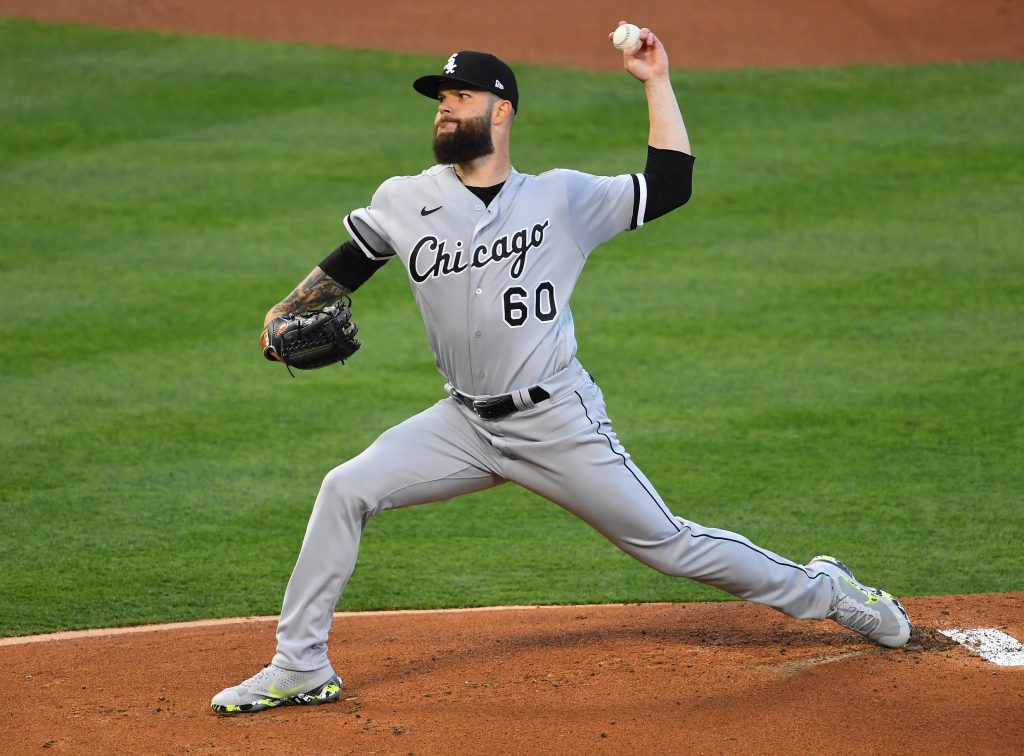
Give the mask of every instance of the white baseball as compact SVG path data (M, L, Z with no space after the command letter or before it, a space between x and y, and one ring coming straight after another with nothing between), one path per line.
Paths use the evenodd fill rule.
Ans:
M640 28L628 22L617 27L613 34L612 39L613 46L620 51L629 51L639 46L640 42Z

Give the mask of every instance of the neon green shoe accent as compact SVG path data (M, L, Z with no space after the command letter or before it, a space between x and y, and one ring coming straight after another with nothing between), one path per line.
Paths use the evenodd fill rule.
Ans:
M890 599L892 598L883 592L875 590L867 590L854 580L843 574L844 581L866 597L866 604L871 605L876 603L883 597Z
M329 703L339 699L343 684L339 676L335 675L319 687L307 692L299 692L303 686L284 690L277 689L276 682L271 683L269 692L276 697L262 696L250 702L238 704L219 704L211 702L211 707L215 713L226 715L247 714L288 705L305 705Z
M300 692L303 686L298 686L294 688L283 690L284 691L277 689L276 681L271 683L268 692L270 697L280 699L288 698Z

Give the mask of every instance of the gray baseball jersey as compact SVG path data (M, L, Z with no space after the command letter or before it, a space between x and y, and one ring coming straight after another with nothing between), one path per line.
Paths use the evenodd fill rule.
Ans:
M464 187L452 166L436 166L417 176L390 179L377 190L369 207L352 212L345 220L347 230L371 259L398 257L406 268L440 371L457 390L472 396L499 395L536 384L569 366L577 349L569 300L581 271L591 251L620 232L643 224L645 185L643 174L603 177L559 169L535 177L513 171L490 207Z
M370 206L348 214L345 225L365 254L376 260L397 257L406 268L441 372L458 392L480 399L511 393L517 411L490 420L456 397L448 397L383 433L367 450L330 471L323 482L283 601L274 665L293 670L318 670L328 664L327 643L334 606L353 571L363 527L369 518L384 510L447 499L512 481L554 502L594 527L622 550L665 574L698 580L797 617L825 618L832 599L832 579L756 546L739 534L705 527L673 515L613 432L601 391L578 362L569 299L588 255L601 243L643 222L646 186L643 175L600 177L560 169L534 177L513 172L489 207L464 187L450 166L436 166L417 176L390 179L375 192Z

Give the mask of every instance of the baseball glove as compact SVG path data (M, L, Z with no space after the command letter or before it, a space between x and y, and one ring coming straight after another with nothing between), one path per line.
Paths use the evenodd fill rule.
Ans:
M289 367L303 370L320 368L339 362L343 363L362 346L355 336L359 329L351 319L350 300L344 298L331 305L297 315L288 315L276 317L267 324L261 337L264 356L269 360L281 361Z

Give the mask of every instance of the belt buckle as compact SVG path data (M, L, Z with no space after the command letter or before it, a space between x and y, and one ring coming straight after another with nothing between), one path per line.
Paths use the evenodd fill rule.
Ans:
M472 399L468 396L456 390L451 391L452 397L461 404L469 409L476 414L480 415L482 410L484 411L501 400L488 400Z
M487 420L495 420L499 419L511 413L508 411L504 411L503 406L505 403L503 399L494 399L490 400L474 400L472 410L481 418Z
M510 395L488 399L473 399L453 388L450 395L459 403L483 419L490 420L499 419L517 411ZM510 406L506 410L506 404Z

